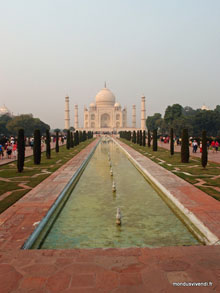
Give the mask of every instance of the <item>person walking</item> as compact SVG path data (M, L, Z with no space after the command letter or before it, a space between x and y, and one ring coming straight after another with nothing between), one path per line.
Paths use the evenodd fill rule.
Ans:
M218 151L219 143L216 139L215 146L216 154Z
M9 144L7 148L7 153L8 159L11 159L12 149L12 147L10 143Z
M212 150L214 154L215 148L215 141L213 139L211 144Z
M17 143L15 142L12 148L13 153L13 157L16 158L17 156Z
M197 152L198 144L196 140L194 140L192 144L193 148L193 153L196 153Z
M2 144L0 144L0 159L3 159L4 155L4 150Z

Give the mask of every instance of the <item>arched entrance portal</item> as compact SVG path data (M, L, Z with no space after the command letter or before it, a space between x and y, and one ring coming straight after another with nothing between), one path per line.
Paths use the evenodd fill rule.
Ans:
M106 114L102 114L101 117L101 128L109 128L110 126L110 118L109 114L105 113Z

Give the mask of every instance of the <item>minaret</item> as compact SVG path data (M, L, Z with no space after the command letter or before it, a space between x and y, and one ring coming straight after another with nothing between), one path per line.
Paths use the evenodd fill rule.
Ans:
M145 98L146 97L142 96L141 101L141 130L145 130L146 128L146 117L145 102Z
M132 127L135 128L136 128L136 105L133 105L132 108Z
M78 121L78 105L75 105L74 114L74 128L77 130L79 128Z
M69 98L67 95L65 98L65 129L69 129L70 127L70 115L69 111L70 113L69 108Z

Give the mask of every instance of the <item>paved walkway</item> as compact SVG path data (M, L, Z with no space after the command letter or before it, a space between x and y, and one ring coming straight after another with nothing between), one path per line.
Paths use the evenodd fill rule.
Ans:
M26 292L41 293L59 292L66 293L70 292L79 293L95 293L110 292L114 293L177 292L220 292L220 246L205 246L149 248L107 249L82 249L60 250L20 250L21 247L39 221L43 218L63 188L94 146L97 141L94 141L71 160L54 173L2 214L0 216L0 293ZM177 287L172 285L183 281L186 286L191 282L203 283L204 287ZM175 182L170 182L167 177L171 189ZM134 152L127 145L127 150ZM157 175L164 178L163 173ZM213 211L213 217L217 216ZM198 198L202 194L197 194ZM216 206L220 204L216 201ZM207 215L203 215L205 220Z
M218 153L211 151L213 150L209 150L208 153L208 161L209 161L213 162L218 163L220 164L220 151L216 152ZM158 146L166 149L170 149L170 145L169 143L165 143L160 141L158 141ZM190 155L193 156L201 158L201 154L198 149L197 153L193 153L192 147L190 147ZM175 147L175 152L179 152L181 151L181 147L179 146L175 146L174 149Z
M17 160L17 158L13 157L13 153L11 156L11 159L8 159L6 153L7 152L4 152L4 156L3 159L0 159L0 166L6 164L10 163ZM27 146L25 148L25 157L28 157L33 155L33 149L31 147ZM54 149L56 144L57 143L51 143L51 149ZM46 146L45 143L42 149L42 152L46 151ZM60 143L59 146L61 146L64 144Z

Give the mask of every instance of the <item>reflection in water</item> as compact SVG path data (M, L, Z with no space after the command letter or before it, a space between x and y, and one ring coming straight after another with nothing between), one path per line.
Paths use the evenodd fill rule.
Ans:
M72 193L70 197L44 242L41 248L45 249L56 248L80 248L111 247L150 247L182 245L195 245L199 243L176 216L172 212L163 201L131 163L120 149L112 142L99 144L93 156ZM116 225L116 211L119 206L122 214L122 225ZM113 176L110 175L109 156L111 159ZM116 192L112 192L112 186L114 180L117 187Z

